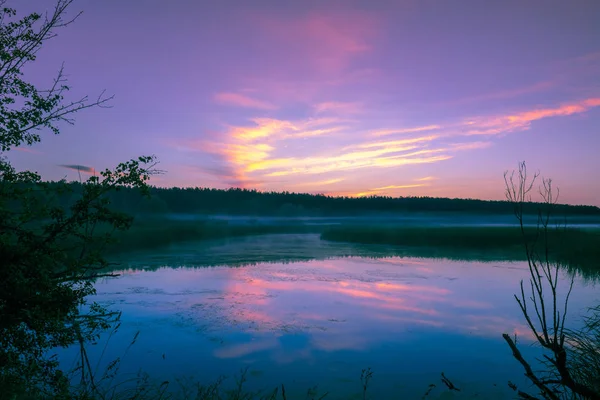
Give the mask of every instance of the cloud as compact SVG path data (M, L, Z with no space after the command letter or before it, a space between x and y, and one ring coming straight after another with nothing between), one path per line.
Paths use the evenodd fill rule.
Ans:
M256 118L251 121L255 123L255 126L247 127L231 127L229 133L234 138L239 140L248 141L256 139L267 138L275 134L281 133L283 131L295 131L298 129L289 121L264 118Z
M255 22L256 28L267 34L271 39L271 54L267 55L277 59L279 66L289 65L289 74L294 70L312 71L312 73L334 75L346 69L353 58L368 53L372 48L372 43L380 28L381 21L366 13L357 11L353 12L347 10L343 12L323 12L301 15L297 14L290 18L264 14L256 18Z
M386 168L417 164L433 163L447 160L454 157L453 153L460 151L485 148L490 146L492 142L476 142L454 143L441 147L426 148L427 142L431 141L433 137L426 137L407 139L403 141L391 142L365 143L346 147L340 154L328 156L293 157L283 158L270 158L246 165L246 172L250 173L258 171L264 171L264 177L270 177L296 175L305 175L370 168ZM352 151L356 148L360 150Z
M438 178L432 176L428 176L426 177L414 179L417 181L432 181L438 179Z
M261 186L283 181L276 179L284 177L286 185L293 187L317 188L338 183L345 179L350 171L374 171L378 169L437 163L452 159L460 152L489 148L494 142L490 140L468 140L466 136L492 136L508 132L528 129L531 123L539 119L577 114L600 105L600 98L592 98L554 107L532 109L506 115L477 117L457 122L445 121L421 126L380 129L366 128L363 121L321 116L316 111L337 108L329 104L319 103L311 108L315 112L313 116L298 119L276 118L251 118L247 125L227 125L222 132L207 139L192 141L178 147L212 156L215 163L199 170L226 185L241 187ZM399 186L392 180L380 180L378 186L353 188L356 196L393 193L407 189L428 186L436 178L427 176ZM315 181L313 176L336 173L337 177ZM380 138L395 135L403 135L398 138Z
M408 154L404 157L400 156L383 158L368 158L357 162L349 161L341 162L327 158L317 159L315 165L308 167L304 167L306 159L275 160L283 162L278 167L276 171L266 173L264 176L271 177L293 175L298 175L315 174L338 171L344 171L368 168L375 168L394 167L415 164L433 163L450 159L452 155L445 155L425 157L412 157L420 153L424 154L428 151L422 151ZM429 152L437 152L437 150L433 150Z
M339 132L347 128L343 126L338 126L334 127L321 129L307 130L298 130L298 132L289 134L288 138L292 139L293 138L305 138L317 136L327 135L327 134Z
M383 187L371 189L367 191L356 193L353 197L362 197L367 196L378 195L382 194L386 192L393 191L400 189L404 189L420 187L429 186L425 183L420 184L416 184L396 185L391 185Z
M43 154L43 152L29 148L30 147L15 147L15 150L22 152L33 154Z
M275 105L268 102L256 99L240 94L228 92L222 92L214 95L214 101L220 104L240 107L257 109L266 110L276 110L278 107Z
M254 172L261 163L272 163L274 159L272 155L278 148L278 143L293 140L326 136L344 129L336 118L313 118L297 121L269 118L253 118L251 126L229 126L221 136L221 140L202 140L188 141L182 144L175 141L170 144L176 148L204 153L216 159L219 166L217 171L210 168L202 168L204 172L214 176L222 182L237 187L248 187L252 184L261 184L263 179L249 176L249 172Z
M439 125L428 125L426 126L416 127L412 128L396 129L389 129L372 131L371 134L373 136L383 136L395 134L413 133L433 130L437 130L443 128Z
M255 118L251 119L255 126L235 126L229 127L229 135L235 139L247 142L259 139L277 139L279 140L293 138L298 138L323 135L329 133L336 132L344 128L341 126L328 126L338 121L335 119L308 119L303 121L295 122L287 120L268 118Z
M293 186L321 186L330 185L344 181L344 179L342 178L334 178L332 179L331 179L319 181L301 182L303 183L294 184Z
M429 135L431 136L426 136L390 141L368 142L354 145L346 147L346 149L355 148L367 149L371 148L380 147L387 148L395 146L399 146L408 144L412 144L422 142L428 142L440 137L437 135Z
M270 152L273 148L266 144L247 144L200 142L202 143L197 143L197 149L216 158L217 162L215 166L201 168L199 169L217 178L222 183L234 187L240 187L245 188L262 185L262 180L255 178L248 177L239 166L258 161L268 158Z
M362 112L364 109L364 104L357 102L323 102L315 105L314 108L317 114L327 113L352 114L356 114Z
M560 106L552 108L542 108L520 112L515 114L501 116L472 118L465 121L461 133L464 135L495 135L517 131L527 130L531 127L531 123L535 121L547 118L562 116L568 116L585 112L594 107L600 106L600 98L590 98L577 102L564 104Z
M241 175L230 165L223 158L210 167L194 166L190 172L194 173L199 172L206 175L211 176L213 180L216 180L219 184L231 187L248 188L258 187L262 185L263 181L257 179L253 180Z
M397 140L379 141L365 140L360 133L344 125L339 125L342 120L334 118L309 118L297 121L269 118L253 118L251 126L230 126L224 134L224 141L205 141L191 145L200 151L222 157L231 168L226 174L217 174L223 180L241 185L249 181L262 180L267 182L277 177L290 176L299 177L340 171L344 172L361 169L386 168L439 162L452 158L456 151L486 147L488 142L454 143L443 146L431 145L440 135L415 136ZM320 142L342 132L352 133L341 138L356 142L342 148L335 146L326 150L317 144L311 155L299 156L295 140L311 138ZM395 132L417 132L439 127L439 125L425 127L393 130ZM339 182L338 180L328 180L323 184L331 184Z
M473 150L477 149L481 149L490 147L493 143L489 141L483 142L484 141L479 141L477 142L476 142L453 143L449 145L449 150L454 151Z
M592 98L576 103L566 104L557 108L538 109L536 110L524 112L516 115L507 116L508 121L512 123L529 123L539 119L558 116L566 116L587 111L589 108L600 106L600 98Z
M58 166L65 168L73 170L80 172L91 173L89 174L95 173L95 169L92 167L82 165L74 164L62 164Z
M598 77L600 74L600 51L589 53L581 56L569 58L547 64L546 67L554 78L564 85L567 84L572 87L576 87L578 91L593 86L592 82L598 82Z

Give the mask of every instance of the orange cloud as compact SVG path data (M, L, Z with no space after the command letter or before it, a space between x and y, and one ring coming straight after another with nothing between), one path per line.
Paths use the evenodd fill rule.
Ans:
M251 98L247 96L235 93L224 92L222 93L218 93L214 95L214 99L217 103L221 104L234 106L241 107L258 109L267 110L274 110L278 108L278 107L271 103Z
M284 139L317 136L339 131L345 127L341 126L328 127L326 126L339 121L335 119L309 119L304 121L296 122L271 118L254 118L250 120L256 125L251 127L241 126L230 127L229 135L236 139L248 142L260 139L268 139L272 138L280 140Z
M342 178L335 178L333 179L326 180L320 181L314 181L295 184L294 186L319 186L330 185L344 181L344 179Z
M348 146L344 148L337 155L325 156L274 158L266 158L256 162L246 164L244 170L247 174L259 171L266 171L264 176L271 177L302 174L304 175L356 169L378 167L376 168L426 163L441 161L451 158L450 154L433 156L433 154L459 150L461 146L453 146L446 148L425 149L418 142L429 142L438 136L426 136L394 141L366 143ZM472 144L466 144L463 146L472 146Z
M296 177L364 169L387 168L440 162L453 158L457 152L487 148L492 145L491 141L456 142L456 135L496 135L508 132L528 129L532 121L555 116L566 116L581 113L600 105L600 98L590 98L581 101L562 105L558 107L535 109L507 115L474 118L455 124L434 124L417 127L367 131L354 127L359 122L340 118L322 117L293 120L273 118L252 118L249 126L229 126L218 140L193 143L185 147L221 156L226 165L207 169L219 172L218 177L224 177L225 181L244 186L251 182L267 183L278 177ZM411 184L399 185L394 181L380 183L378 187L354 188L351 195L358 196L388 193L405 189L425 186L433 177L418 178ZM345 107L347 103L320 103L312 109L325 110ZM303 155L296 150L307 151L307 147L303 143L296 148L295 142L309 138L312 154ZM396 140L376 140L377 137L409 133L414 135ZM344 177L312 183L314 187L339 183ZM347 145L340 148L334 148L330 139L334 136L342 138ZM307 187L311 185L307 182L298 185ZM286 184L295 186L294 181Z
M544 118L559 116L566 116L587 111L588 110L593 107L600 106L600 98L593 98L578 102L580 103L567 104L557 108L543 109L530 111L507 117L508 121L512 123L527 123Z
M405 185L393 185L372 189L368 191L356 193L353 197L362 197L367 196L378 195L386 192L391 190L402 189L413 188L418 187L429 186L426 184L409 184Z
M266 138L285 131L295 131L299 129L294 124L289 121L265 118L256 118L251 120L257 125L253 127L231 127L230 134L233 138L245 141L249 141L257 139Z
M216 155L223 158L227 165L218 167L203 168L207 173L212 174L238 186L245 187L247 183L261 182L249 176L252 171L264 169L264 165L277 165L281 160L273 158L272 154L276 151L278 142L283 141L325 136L341 131L345 128L337 118L310 118L299 121L294 121L271 118L253 118L251 126L230 126L221 140L205 140L189 142L184 146L173 143L172 145L183 150L193 150Z
M292 175L297 174L315 174L338 171L359 169L362 168L375 168L391 167L415 164L431 163L446 160L453 157L449 155L422 157L414 157L415 155L439 152L441 149L425 150L391 157L377 158L376 154L384 154L387 152L394 152L408 149L395 148L385 151L357 153L352 153L336 157L327 157L296 159L295 158L270 160L260 163L251 164L248 171L275 169L279 170L263 175L269 177Z

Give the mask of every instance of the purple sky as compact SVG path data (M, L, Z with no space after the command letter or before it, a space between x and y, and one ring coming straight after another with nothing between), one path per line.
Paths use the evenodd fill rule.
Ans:
M157 154L166 173L153 181L157 186L241 187L336 194L422 195L503 199L503 172L523 160L559 185L563 202L600 205L600 160L600 3L596 0L413 1L409 0L337 1L225 0L221 1L145 0L76 0L71 11L84 10L79 20L46 45L27 72L32 82L47 85L64 60L74 98L83 94L97 95L103 90L115 95L112 109L93 109L78 114L75 126L64 126L60 136L45 135L42 143L24 151L13 151L10 157L18 168L33 168L49 179L76 178L76 173L58 165L77 164L102 169L142 154ZM51 6L49 0L12 0L22 13Z

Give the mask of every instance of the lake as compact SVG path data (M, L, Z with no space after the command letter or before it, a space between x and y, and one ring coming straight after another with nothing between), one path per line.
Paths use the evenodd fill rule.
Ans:
M319 393L329 392L327 399L362 398L361 369L371 367L373 375L368 392L371 399L404 398L421 398L433 382L436 386L428 398L513 398L508 381L526 386L521 367L502 338L501 333L518 334L520 349L530 359L538 355L513 296L519 289L520 279L528 279L529 270L524 262L482 262L391 256L385 246L359 246L318 241L318 235L271 235L262 237L233 239L208 243L188 243L163 251L140 253L124 265L119 277L98 280L96 301L123 312L121 327L104 348L107 336L89 351L94 364L104 352L100 365L122 355L121 379L133 376L141 368L156 380L169 380L175 389L175 379L185 376L208 384L222 375L231 377L224 384L234 385L233 375L247 367L247 389L273 388L284 383L289 399L304 398L308 389L318 384ZM583 308L599 303L600 299L595 283L577 279L570 302L570 319L576 326ZM439 378L442 372L462 391L449 393ZM138 330L139 336L135 344L125 351ZM78 360L73 351L65 360Z

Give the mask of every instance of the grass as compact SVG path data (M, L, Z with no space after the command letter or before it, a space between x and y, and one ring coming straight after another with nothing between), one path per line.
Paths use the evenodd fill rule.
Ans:
M129 230L115 234L116 243L109 245L107 254L112 254L163 247L182 242L221 239L247 236L286 233L316 233L322 231L318 226L297 225L235 224L230 224L226 221L188 221L161 219L143 219L135 222Z
M518 227L400 227L378 226L341 226L327 228L320 236L324 240L365 244L381 244L405 247L410 254L412 248L416 254L426 252L438 257L456 258L457 254L468 253L472 258L507 260L526 260L523 238ZM551 229L547 235L543 234L538 238L536 248L542 249L546 239L550 247L549 259L580 270L596 271L600 270L600 230L567 228L559 230ZM525 239L531 246L536 242L536 228L525 228Z
M306 225L291 222L280 225L257 223L242 224L220 220L177 220L151 218L136 220L129 231L115 233L116 242L109 245L107 254L114 255L167 247L178 243L274 234L318 233L322 241L370 245L388 245L385 254L394 255L486 261L526 261L523 238L518 227L462 226L447 227L443 226L429 227L388 225L346 224L331 226ZM559 262L571 269L589 277L597 276L600 271L600 229L550 229L547 236L550 260ZM533 243L536 237L536 227L527 227L524 232L529 244ZM546 236L538 237L537 248L542 249ZM311 249L307 249L305 257L312 258Z
M222 376L207 384L193 377L180 377L171 381L154 378L141 370L132 374L121 373L119 369L123 358L125 358L129 349L136 343L139 333L138 331L122 356L109 363L104 372L81 369L81 363L69 373L71 383L69 399L77 400L242 400L322 400L327 398L364 400L378 398L372 396L372 381L374 373L370 367L362 370L360 374L360 381L347 381L344 388L340 388L345 394L321 390L318 385L302 389L296 385L291 390L282 383L278 385L262 384L263 388L251 390L247 387L251 378L250 366L241 369L239 373L230 377ZM445 385L436 385L432 383L422 389L422 399L427 400L431 394L437 397L450 394L454 391L461 391L441 372L441 381ZM83 359L88 359L87 351L83 345L80 349ZM474 397L480 394L465 387L467 393L471 392ZM29 398L16 396L15 400L29 400ZM118 324L113 327L113 334L118 328ZM81 374L87 379L80 379ZM294 381L299 378L294 376Z

